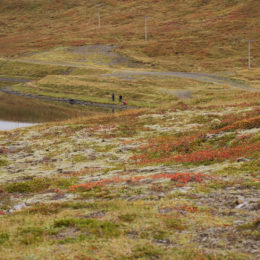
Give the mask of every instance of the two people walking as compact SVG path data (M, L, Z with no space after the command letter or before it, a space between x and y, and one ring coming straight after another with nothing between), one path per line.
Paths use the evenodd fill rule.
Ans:
M122 101L124 105L127 105L127 102L125 101L123 101L123 99L122 95L119 95L119 102L122 103ZM115 100L115 96L113 92L112 94L112 100L114 103Z

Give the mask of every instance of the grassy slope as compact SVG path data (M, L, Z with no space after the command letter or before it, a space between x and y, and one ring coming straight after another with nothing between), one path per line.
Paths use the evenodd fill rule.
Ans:
M89 98L103 98L108 102L111 93L105 93L104 87L111 87L110 91L123 91L133 99L138 85L143 100L160 104L156 109L143 109L40 125L34 127L0 133L0 259L167 259L224 260L233 259L257 259L259 255L259 158L260 148L259 93L250 93L235 89L187 80L162 78L143 78L132 81L111 78L95 80L105 67L93 72L87 69L74 69L70 75L63 75L67 68L11 63L4 63L0 71L3 75L17 75L40 79L29 84L24 90L54 95L69 87L70 95L77 95L79 90ZM231 63L240 68L247 60L240 57L241 53L246 55L245 43L227 40L224 45L220 41L231 34L235 37L255 37L257 30L247 30L257 25L256 15L258 11L256 1L143 1L137 5L135 1L104 1L102 17L103 31L97 30L94 17L96 1L87 1L87 10L83 1L3 1L1 3L2 37L0 41L1 55L10 55L52 47L58 45L105 43L117 43L122 51L148 64L169 69L196 70L231 69ZM166 102L162 102L163 94L155 96L156 90L172 90L181 89L193 91L192 100L171 102L169 95ZM259 87L259 70L240 70L233 73L235 77L248 81L254 86ZM143 12L153 17L152 37L148 45L143 42ZM18 97L15 104L21 102L26 111L32 105L36 111L39 102L25 102ZM6 99L1 98L1 111L7 107ZM21 203L27 203L22 211L14 208ZM93 89L87 89L93 84L96 92L91 96ZM241 157L246 158L243 163L236 160ZM142 89L152 87L152 93ZM71 113L64 108L61 112ZM207 34L207 42L202 38Z
M259 39L259 16L260 8L256 0L247 1L239 0L206 0L165 1L148 0L140 2L132 1L115 1L109 0L103 1L100 5L102 28L97 28L97 1L48 1L44 0L34 1L27 0L19 1L1 0L0 5L0 22L1 26L0 55L12 55L60 45L80 45L102 43L117 44L122 52L126 53L138 60L148 63L153 66L161 66L165 68L186 71L224 70L245 67L247 62L247 39ZM259 52L260 44L255 42L252 46L252 65L255 67L260 65ZM149 43L144 43L144 15L149 15Z
M186 104L170 105L152 110L125 111L120 113L72 120L13 131L0 133L0 174L1 178L0 187L0 247L2 259L52 258L57 259L212 259L256 259L260 254L258 245L259 237L259 160L260 146L259 94L231 93L227 95L216 95L214 100L194 100ZM26 202L24 210L15 210L14 206ZM236 162L239 157L248 158L246 162ZM171 178L165 173L170 173Z
M45 102L36 99L19 97L17 96L11 96L0 92L0 119L5 120L24 122L45 122L65 120L71 118L80 117L88 115L88 116L93 115L98 113L97 110L79 107L72 107L71 105L65 104Z

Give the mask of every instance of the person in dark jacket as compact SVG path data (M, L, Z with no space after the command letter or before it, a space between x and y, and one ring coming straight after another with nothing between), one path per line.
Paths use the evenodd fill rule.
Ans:
M114 103L115 100L115 96L113 92L112 94L112 100Z
M119 102L122 102L122 95L120 95L119 98Z

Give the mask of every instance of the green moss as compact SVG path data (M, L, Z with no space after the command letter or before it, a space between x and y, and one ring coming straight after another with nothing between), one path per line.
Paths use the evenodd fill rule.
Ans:
M181 231L186 229L186 227L182 222L180 219L170 218L166 218L164 221L165 224L167 228L172 229L178 230Z
M50 185L49 183L42 180L38 180L34 179L36 180L23 182L18 183L14 183L8 184L5 188L6 191L10 193L19 192L19 193L36 192L42 191L48 188Z
M255 157L253 157L251 161L247 162L239 163L240 164L235 163L228 166L216 172L217 174L224 175L236 175L240 174L241 175L246 173L247 174L253 174L258 171L258 170L260 167L260 160L259 153L260 152L256 153Z
M130 259L158 259L163 255L163 251L162 248L159 247L151 244L146 244L144 245L140 245L136 247L133 251L133 253Z
M51 187L54 188L67 188L75 183L76 179L74 178L36 178L24 182L20 182L8 184L3 188L8 192L11 193L20 192L18 193L38 192L43 191Z
M75 163L83 162L87 161L87 157L85 155L79 154L77 154L73 156L72 161Z
M44 204L42 203L43 204L38 204L34 206L23 211L22 213L30 214L34 214L49 215L55 214L59 213L62 209L62 205L59 203Z
M9 241L9 234L7 233L1 232L0 235L0 245L4 244L5 242Z
M5 61L5 60L1 62L0 71L0 75L10 76L28 78L39 78L43 77L47 75L55 75L64 74L67 68L66 67L52 66L48 65L32 64L20 62L10 61Z
M29 245L38 242L42 241L43 236L45 232L45 230L41 227L33 226L29 226L31 227L20 228L18 231L18 239L22 244Z
M137 215L135 214L123 214L118 216L119 220L123 221L124 222L132 222L136 219Z
M88 232L94 235L101 237L115 237L120 235L120 231L117 224L112 223L107 221L101 221L93 219L92 219L68 218L70 219L65 219L57 220L55 221L53 226L56 228L65 227L76 227L80 229L82 231Z
M251 229L252 230L259 229L260 227L260 219L258 219L254 221L249 223L245 224L239 226L238 229L243 230Z
M6 159L0 159L0 167L6 166L10 164L9 163Z

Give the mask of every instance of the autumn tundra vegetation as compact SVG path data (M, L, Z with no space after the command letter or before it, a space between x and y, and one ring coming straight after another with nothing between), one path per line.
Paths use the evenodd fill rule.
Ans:
M142 1L104 0L71 0L0 0L0 127L1 120L39 123L31 127L0 131L0 260L13 259L29 260L48 259L157 259L227 260L260 259L260 199L259 195L260 181L260 9L258 1L250 0L146 0ZM118 100L121 94L127 106Z

